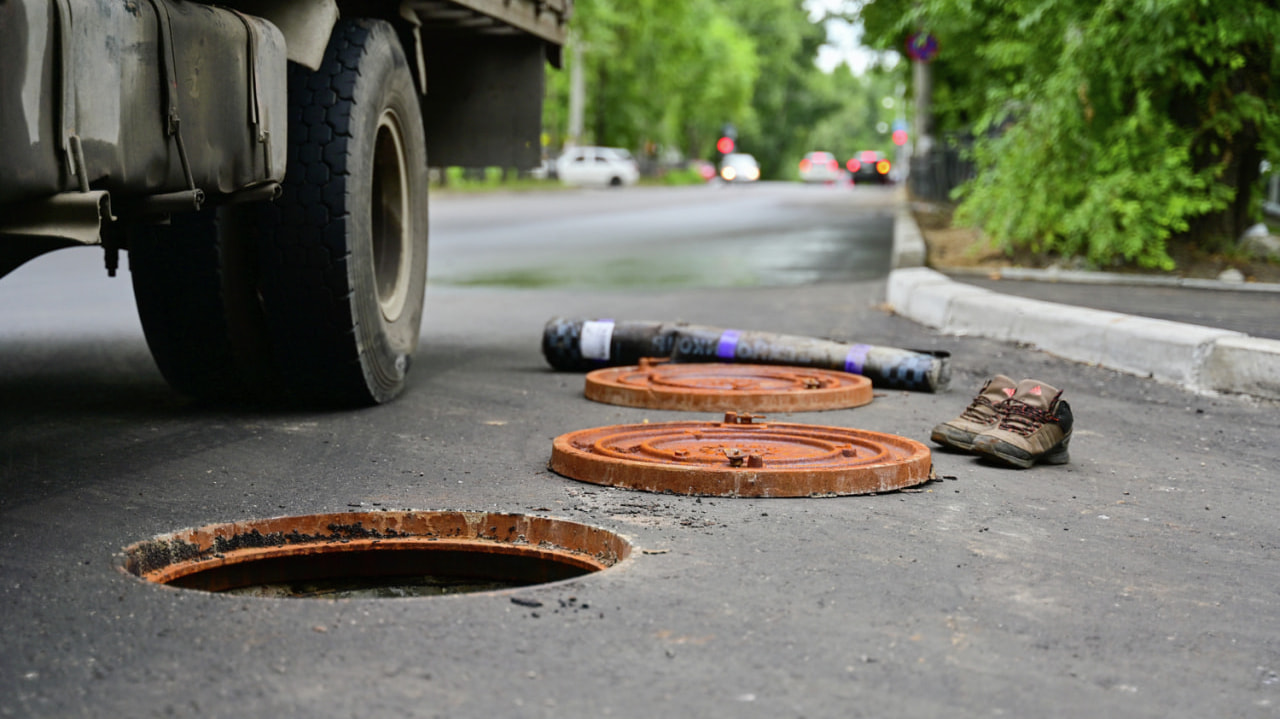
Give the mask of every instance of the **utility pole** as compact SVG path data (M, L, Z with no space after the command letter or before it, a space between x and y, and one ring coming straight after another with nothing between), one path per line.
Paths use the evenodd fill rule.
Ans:
M907 43L907 54L913 64L913 86L915 97L915 116L911 166L915 171L911 186L914 192L929 197L936 193L924 184L931 180L934 174L931 169L933 144L931 107L932 77L930 63L938 53L938 41L930 34L921 31L909 36Z
M571 32L569 39L570 53L570 84L569 113L566 143L566 147L579 145L583 131L585 104L585 74L583 66L583 51L580 40Z
M924 157L931 151L933 142L932 134L931 109L932 76L930 63L921 59L913 59L913 82L915 97L914 141L912 153L912 157Z

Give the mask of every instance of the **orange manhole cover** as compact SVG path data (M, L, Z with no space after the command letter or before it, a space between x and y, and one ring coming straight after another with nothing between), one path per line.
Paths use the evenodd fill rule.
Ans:
M738 410L756 412L794 412L847 408L865 405L872 401L872 382L863 376L822 369L768 365L709 363L674 364L664 361L642 360L638 366L610 368L593 371L586 376L585 393L587 398L603 403L640 408L694 411Z
M728 412L724 422L678 422L613 426L567 433L554 439L550 469L564 476L585 482L631 489L687 495L739 497L791 497L852 495L891 491L924 483L931 476L931 455L928 446L899 436L848 428L782 423L756 423L756 417Z

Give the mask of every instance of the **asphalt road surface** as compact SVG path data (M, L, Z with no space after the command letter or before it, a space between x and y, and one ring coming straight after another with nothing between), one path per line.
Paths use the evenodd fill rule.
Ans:
M789 183L763 183L748 185L711 184L697 187L604 189L501 195L452 195L433 201L431 209L432 247L428 276L436 284L524 287L575 287L592 289L793 285L818 281L861 280L883 277L889 269L890 248L883 240L892 227L891 191L886 188L812 187Z
M564 279L536 288L441 282L431 285L421 347L406 396L386 406L355 412L257 412L203 409L172 395L151 365L128 298L127 278L109 280L49 257L61 276L52 281L33 265L0 285L0 716L651 717L655 715L754 717L1272 717L1280 713L1280 539L1276 523L1277 407L1228 397L1209 397L991 341L941 336L882 310L883 282L875 276L752 286L588 286ZM837 498L769 499L697 498L620 490L569 480L546 470L553 437L587 427L692 418L684 413L615 407L584 400L580 374L550 372L538 349L543 325L551 315L668 319L953 352L953 390L938 394L880 390L865 408L773 416L780 421L869 429L926 442L931 425L958 414L985 378L999 371L1064 387L1077 419L1070 465L1009 471L939 449L932 456L938 478L915 491ZM122 547L183 527L275 516L381 509L451 509L524 513L586 523L627 536L632 556L611 569L561 583L441 598L316 600L240 597L148 585L120 571ZM477 255L451 260L446 227L466 213L436 206L434 267L449 277L472 278ZM848 228L887 216L889 199L850 190ZM681 212L664 203L624 215L626 256L642 247L634 221ZM750 222L788 237L798 214ZM887 253L888 223L874 237ZM527 265L504 259L500 275ZM653 242L662 247L675 220Z

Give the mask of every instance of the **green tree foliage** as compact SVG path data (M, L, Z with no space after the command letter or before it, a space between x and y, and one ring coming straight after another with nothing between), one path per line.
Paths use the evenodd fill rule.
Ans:
M585 128L592 142L636 149L660 145L679 148L689 156L707 154L722 123L738 118L747 123L752 121L750 99L759 71L753 39L741 33L732 18L716 0L577 0L572 25L572 42L580 44L587 95ZM544 120L549 127L561 132L566 125L570 77L568 71L552 75Z
M811 21L807 11L799 0L718 0L718 4L737 25L743 35L754 39L760 70L751 101L755 123L740 124L740 148L757 156L764 176L776 177L791 169L805 151L810 129L823 117L839 108L840 100L823 92L824 78L814 63L818 49L827 38L823 27Z
M1260 160L1279 149L1280 105L1273 80L1279 64L1280 8L1271 0L871 0L861 15L880 42L900 46L907 33L922 27L937 37L942 51L934 64L938 131L973 130L980 176L962 190L959 218L979 225L1000 245L1084 256L1096 265L1128 262L1171 269L1170 242L1183 242L1214 250L1237 238L1253 217Z
M899 117L906 99L897 95L903 83L900 69L873 68L861 75L856 75L846 66L839 66L830 75L821 75L814 84L838 106L815 121L805 144L809 149L830 151L843 161L864 150L878 150L893 158L896 150L888 130ZM894 106L885 106L886 98L892 102ZM878 125L887 129L882 133Z
M737 127L739 149L756 155L766 176L780 176L791 170L806 149L812 127L850 101L843 91L813 65L818 48L826 39L822 26L811 21L800 0L576 0L572 26L573 42L581 45L586 88L585 141L642 150L658 147L677 148L685 157L709 157L725 123ZM557 147L568 122L569 71L551 74L543 121Z

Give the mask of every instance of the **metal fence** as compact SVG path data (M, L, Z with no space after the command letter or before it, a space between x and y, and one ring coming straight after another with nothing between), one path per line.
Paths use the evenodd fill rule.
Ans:
M1273 219L1280 220L1280 172L1273 172L1268 182L1268 189L1267 198L1264 203L1264 213Z
M924 155L914 156L910 159L910 170L908 180L909 187L913 196L924 200L937 202L950 200L950 192L964 182L974 177L976 170L974 163L965 157L968 147L958 144L948 143L937 145Z

